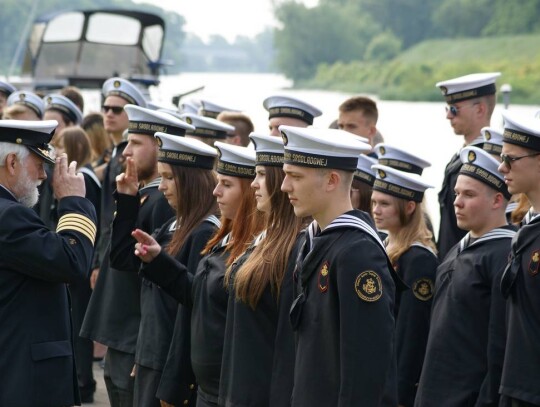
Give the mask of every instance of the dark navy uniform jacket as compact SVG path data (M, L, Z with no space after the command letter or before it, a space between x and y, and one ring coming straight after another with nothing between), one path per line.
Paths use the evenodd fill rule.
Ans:
M49 230L34 211L21 205L8 190L0 185L0 348L2 352L0 359L0 405L12 407L71 406L80 403L73 353L73 338L70 315L70 303L66 284L83 280L91 264L95 232L96 216L94 208L87 199L78 197L67 197L60 200L58 209L61 220L58 234Z
M508 259L511 239L515 232L515 228L509 225L504 227L494 229L473 241L467 236L451 250L438 268L427 349L415 404L418 407L444 407L497 406L499 399L498 391L505 345L505 303L499 289L500 278Z
M135 354L136 345L140 321L140 302L141 280L138 275L139 265L138 259L133 254L135 241L130 234L132 230L114 232L117 237L112 243L111 254L116 261L110 266L102 267L89 303L80 335L104 344L112 348L126 353ZM117 194L118 206L117 223L128 218L128 228L140 228L149 234L163 225L169 219L174 216L174 212L163 195L157 188L159 184L158 178L140 190L138 195L133 197L121 194Z
M393 399L393 406L397 405L396 389L389 389L389 382L395 381L395 330L394 307L396 286L385 250L368 215L358 210L353 210L338 217L320 233L310 234L297 265L297 271L301 283L300 292L291 311L291 321L296 330L297 339L295 373L292 405L296 407L345 407L354 406L371 407L384 405L389 398Z
M412 407L422 368L429 330L430 317L436 270L438 265L437 256L428 248L416 242L405 252L401 255L394 267L398 274L410 289L399 293L396 302L396 337L398 373L398 396L399 404L408 407Z
M500 394L540 406L540 217L536 216L529 223L522 226L512 242L511 260L504 274L501 285L504 294L507 298L507 336L506 351L500 389ZM529 220L530 216L525 217Z
M289 406L292 392L294 369L294 335L289 320L289 311L293 298L293 273L298 246L298 241L291 251L280 289L279 299L269 286L265 289L255 309L235 298L233 283L235 275L247 259L264 234L262 234L248 250L234 263L228 289L229 295L219 394L219 405L231 407Z
M228 299L228 295L224 285L225 266L229 253L225 250L231 235L227 235L210 250L200 261L195 274L190 273L186 267L171 256L163 252L151 263L142 269L143 275L148 279L156 283L165 291L186 307L191 308L191 358L192 366L198 386L198 403L202 397L206 403L217 404L219 391L219 387Z

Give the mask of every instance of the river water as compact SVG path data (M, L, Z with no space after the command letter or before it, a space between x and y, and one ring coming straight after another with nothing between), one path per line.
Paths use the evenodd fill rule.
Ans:
M187 97L207 99L231 108L243 111L251 117L257 132L267 133L268 115L261 102L268 96L278 93L294 96L313 104L323 111L323 115L315 119L314 127L327 127L337 117L339 105L347 98L359 94L312 90L290 90L291 83L281 75L269 74L218 73L185 73L179 75L163 76L159 87L150 89L150 94L155 102L165 105L170 104L172 96L203 86L204 90ZM454 134L445 116L445 104L442 98L440 102L411 102L379 100L376 96L370 96L377 101L379 113L378 128L388 143L417 155L431 162L432 166L424 170L423 179L435 187L426 192L426 204L437 233L439 220L439 211L437 195L442 182L445 165L462 144L462 137ZM537 106L510 105L509 109L517 111L525 115L533 115L540 108ZM502 115L503 105L499 104L496 108L491 123L492 127L500 128L502 124Z

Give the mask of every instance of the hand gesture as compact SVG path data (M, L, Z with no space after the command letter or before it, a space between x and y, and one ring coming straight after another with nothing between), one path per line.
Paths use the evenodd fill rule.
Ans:
M54 195L58 200L68 196L74 196L85 197L86 192L84 178L82 174L76 172L77 164L74 160L68 166L67 161L67 155L64 153L57 157L53 175L52 184Z
M128 157L126 161L126 167L125 172L119 174L116 178L117 189L118 193L135 196L137 193L139 188L139 184L137 172L137 167L132 157Z
M158 256L162 249L158 242L151 236L145 232L139 229L137 229L132 232L132 237L138 241L135 245L135 255L139 257L143 262L147 263L151 262L154 258Z

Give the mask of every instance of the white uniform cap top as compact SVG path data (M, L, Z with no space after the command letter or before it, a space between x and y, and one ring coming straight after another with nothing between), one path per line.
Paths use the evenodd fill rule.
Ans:
M81 124L83 119L83 115L79 107L68 98L60 94L49 94L43 98L45 105L45 110L57 110L65 114L69 117L70 121L76 124Z
M137 105L143 107L147 107L147 103L141 91L137 87L136 85L125 79L117 77L113 77L105 81L102 87L102 93L105 98L109 96L117 96L123 98L131 104Z
M267 98L263 101L263 106L269 113L269 119L276 117L289 117L299 119L312 126L314 118L321 115L322 111L316 107L306 102L296 98L284 95L274 95Z
M7 100L7 106L11 106L17 104L26 106L36 113L40 119L42 118L45 110L45 104L43 100L39 96L32 92L26 91L18 91L11 93Z
M394 168L379 164L376 164L371 167L376 171L376 179L373 186L373 189L399 198L418 202L422 202L425 190L429 188L433 188L433 186L426 183L421 179L420 175L401 171Z
M283 137L285 153L284 156L284 163L294 165L318 168L327 168L338 169L355 172L357 166L359 154L371 151L371 146L363 141L356 135L342 130L334 129L305 128L283 125L278 127Z
M496 155L500 155L502 151L503 137L502 131L491 127L485 127L481 129L481 134L484 139L484 142L482 146L483 150L491 154Z
M225 139L228 133L232 132L236 129L234 127L223 122L211 118L189 113L184 113L179 116L189 124L193 125L196 129L186 132L186 135L190 135L199 137L212 138Z
M1 81L0 79L0 92L2 92L8 96L12 93L17 91L17 88L10 83L9 82Z
M377 160L364 154L360 154L358 158L357 166L354 175L355 179L362 181L372 186L373 186L375 180L376 174L372 167L373 165L377 164Z
M511 197L504 182L504 178L502 174L497 171L500 163L487 152L477 147L471 146L466 146L460 152L460 159L463 164L459 172L461 174L474 178L500 192L508 199Z
M222 142L216 141L214 145L218 151L218 161L216 170L220 174L246 178L255 178L255 173L256 155L254 150L250 148L228 144Z
M157 139L159 147L158 157L158 161L181 166L195 167L205 169L214 169L215 159L218 154L216 149L207 145L199 140L195 139L172 135L160 132L155 132L155 138Z
M284 149L283 140L281 137L269 136L269 135L252 132L249 137L253 143L256 153L256 165L273 166L283 166Z
M170 114L159 111L155 111L151 109L142 107L135 105L129 104L123 107L128 115L129 121L128 133L145 134L152 136L157 132L160 132L180 136L185 136L187 130L194 130L194 126L191 125Z
M440 88L441 92L445 97L448 104L452 104L461 101L475 98L496 93L496 88L495 84L496 80L501 74L500 72L492 72L488 73L475 73L444 81L438 82L435 86Z
M375 153L378 155L378 164L384 165L403 171L420 175L422 175L423 169L431 166L431 163L419 157L399 148L383 143L379 143L374 148Z
M241 111L239 109L227 107L216 103L211 101L202 99L201 101L201 105L199 109L199 115L206 117L213 118L215 119L222 111L239 112Z
M540 151L540 120L533 117L520 115L513 112L503 111L502 114L504 121L503 143L514 144L537 151Z

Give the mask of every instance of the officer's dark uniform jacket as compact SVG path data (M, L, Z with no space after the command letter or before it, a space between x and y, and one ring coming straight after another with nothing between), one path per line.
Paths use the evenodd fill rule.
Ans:
M505 344L505 329L504 325L505 305L499 289L500 277L508 259L511 238L515 235L515 228L509 225L489 231L481 237L473 241L468 234L451 250L438 268L427 349L415 405L419 407L436 407L497 406L499 398L498 390Z
M137 196L130 196L117 194L118 206L118 212L114 223L120 223L127 219L127 224L132 229L122 229L120 225L115 232L116 239L112 243L113 248L111 254L115 256L115 264L110 267L107 258L106 267L102 267L89 303L80 335L104 344L113 349L130 354L135 354L136 345L140 320L140 299L141 285L140 278L137 273L139 264L133 253L135 241L130 234L135 227L151 233L162 225L173 216L174 212L161 192L157 189L159 182L159 178L140 189Z
M84 279L91 263L97 218L93 206L87 199L73 196L61 199L58 206L60 221L57 233L51 232L34 211L21 205L8 190L0 185L0 317L1 325L0 346L2 350L0 361L0 405L12 407L71 406L80 403L73 353L73 337L70 316L70 304L66 284Z
M199 262L195 275L189 272L185 266L168 254L159 255L153 262L142 268L143 275L148 279L156 283L165 291L186 307L191 308L191 358L192 366L198 386L198 397L197 404L217 405L219 390L219 385L228 299L228 295L224 286L225 264L230 253L226 250L231 235L229 233L209 251Z
M413 406L424 358L428 335L432 300L434 289L435 276L438 263L437 257L431 249L419 243L414 243L409 249L400 256L394 267L397 273L410 289L398 293L396 301L396 338L398 373L398 396L399 404L406 407Z
M300 239L291 251L281 285L279 299L268 285L254 310L247 304L235 298L233 283L237 272L258 244L264 239L264 231L243 255L233 263L228 289L229 293L222 367L219 392L219 405L231 407L289 406L292 391L294 370L294 336L289 320L289 311L293 298L293 272Z
M540 258L540 219L538 215L532 217L530 212L526 217L521 228L514 238L512 243L511 258L502 278L501 287L504 295L507 299L507 336L506 349L500 389L502 395L540 406Z
M444 259L446 255L465 235L466 231L458 228L453 203L455 199L455 194L454 190L462 163L457 152L446 166L442 186L438 196L440 208L440 221L439 236L437 241L438 255L440 260ZM478 137L469 145L481 148L483 143L483 137Z
M394 307L396 285L386 252L368 215L358 210L352 210L336 218L322 232L314 229L315 221L308 229L308 239L297 261L297 273L299 277L299 293L291 310L291 320L297 336L295 375L292 405L300 407L320 406L324 407L379 406L388 401L397 406L397 390L388 387L390 382L395 382L395 330Z

